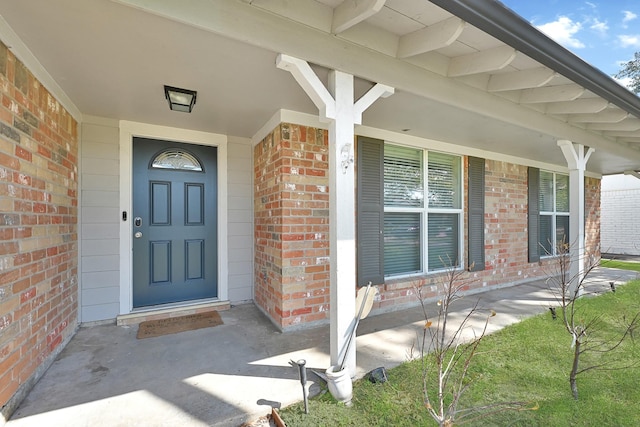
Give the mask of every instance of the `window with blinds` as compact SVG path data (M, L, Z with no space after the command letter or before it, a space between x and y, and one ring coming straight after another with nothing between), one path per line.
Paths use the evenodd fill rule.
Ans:
M460 162L458 157L439 153L429 153L428 158L428 189L429 207L436 208L460 208L460 170Z
M427 152L421 149L384 144L384 276L405 275L442 269L460 264L461 190L461 162L458 156Z
M562 245L570 244L569 235L569 176L546 171L540 171L539 202L539 213L540 217L539 236L539 242L542 256L552 256L564 251Z
M384 205L386 206L422 207L424 198L423 171L423 154L421 150L404 147L390 145L386 144L384 148Z

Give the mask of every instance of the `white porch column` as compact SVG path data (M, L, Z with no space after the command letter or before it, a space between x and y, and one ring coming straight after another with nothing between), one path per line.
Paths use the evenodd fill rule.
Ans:
M571 264L569 273L572 280L569 291L573 292L584 276L585 248L585 211L584 213L585 199L584 174L588 160L595 149L591 148L585 153L584 146L580 144L574 144L570 141L566 140L559 140L558 145L561 149L565 157L569 168L570 194L570 219L569 232L570 256Z
M329 90L327 90L308 64L303 60L280 54L276 61L277 67L289 71L319 109L321 121L329 122L329 141L330 265L330 365L339 365L343 360L352 377L356 371L355 342L353 342L348 355L344 357L356 314L355 302L356 286L355 198L355 184L353 162L354 124L361 124L361 113L380 97L386 97L393 93L394 89L378 83L354 104L354 89L353 76L339 71L331 71L329 77Z

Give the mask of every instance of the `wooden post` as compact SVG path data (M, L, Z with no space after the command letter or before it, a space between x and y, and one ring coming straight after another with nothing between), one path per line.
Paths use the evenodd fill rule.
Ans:
M390 96L394 89L380 84L375 85L354 104L354 77L349 74L334 70L330 72L328 90L305 61L282 54L276 60L277 67L289 71L318 108L321 120L329 123L329 152L330 254L330 360L331 366L338 366L344 358L346 367L353 378L356 372L356 346L352 346L346 356L347 345L355 320L356 270L355 212L355 179L353 163L354 149L354 124L361 124L361 113L379 98Z
M569 274L572 279L569 289L572 295L575 294L576 288L584 276L585 250L585 214L584 210L585 204L585 191L584 182L586 165L594 149L590 147L585 154L584 146L580 144L574 144L570 141L566 140L559 140L558 145L561 149L567 161L569 169L570 217L569 233L570 257L571 262Z

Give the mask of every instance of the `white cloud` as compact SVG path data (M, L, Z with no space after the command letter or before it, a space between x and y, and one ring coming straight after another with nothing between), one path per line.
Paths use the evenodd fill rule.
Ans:
M636 48L640 48L640 35L620 35L619 34L618 39L622 47L626 48L631 47Z
M631 21L637 18L637 14L634 13L630 11L624 11L622 12L624 15L623 22L626 23Z
M622 11L622 12L624 16L622 22L622 27L624 28L628 28L628 27L627 23L633 21L639 16L633 12L629 11Z
M589 27L593 30L601 34L602 35L606 35L607 32L609 28L607 22L602 22L600 21L596 18L594 18L594 23Z
M568 48L583 48L586 46L581 41L573 36L580 31L582 27L582 24L578 22L574 22L569 18L565 16L561 16L555 21L537 26L538 29L560 44Z

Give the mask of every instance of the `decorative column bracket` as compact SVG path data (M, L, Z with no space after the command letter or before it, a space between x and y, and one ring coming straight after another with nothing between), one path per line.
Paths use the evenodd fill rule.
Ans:
M319 110L320 116L320 120L326 123L336 119L336 102L333 97L306 61L284 54L278 54L276 61L277 68L290 72L298 83L311 99ZM383 84L378 83L360 98L353 106L353 115L351 118L352 124L361 124L362 120L362 113L379 98L384 98L388 97L394 93L394 88Z
M569 273L571 278L570 291L573 293L578 285L582 280L584 276L585 250L585 230L584 226L585 216L584 208L585 204L585 193L584 182L586 165L591 155L595 150L590 147L585 154L585 147L580 144L575 144L567 140L559 140L557 143L561 149L568 165L569 171L570 186L569 190L570 196L570 215L569 234L571 241L567 242L570 246L570 257L571 263Z
M354 76L334 69L329 74L329 88L325 87L306 61L283 54L279 54L276 60L277 68L289 71L314 103L319 111L320 120L329 124L329 214L330 236L330 357L332 366L338 366L344 359L344 366L352 377L356 374L356 346L348 346L349 338L354 334L356 279L355 208L355 183L354 168L349 168L353 161L354 125L362 122L362 113L380 97L387 97L394 93L394 88L378 83L354 103Z

